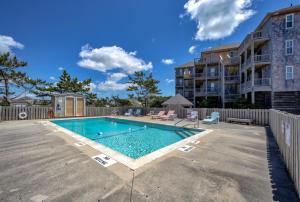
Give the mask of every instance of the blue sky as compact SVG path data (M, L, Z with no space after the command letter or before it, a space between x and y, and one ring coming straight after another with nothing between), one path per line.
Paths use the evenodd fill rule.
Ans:
M121 90L126 88L126 77L135 70L143 70L152 71L156 79L160 80L159 86L162 91L163 95L174 95L174 67L199 56L200 51L217 45L234 42L241 41L247 33L253 31L258 24L268 12L300 2L295 0L200 0L201 6L197 0L113 0L106 1L92 0L78 0L74 1L68 0L28 0L24 1L14 0L0 0L1 9L0 16L1 20L0 37L0 51L10 50L20 58L28 62L28 66L24 70L33 78L39 78L54 82L59 77L62 67L79 79L92 78L94 90L100 96L119 95L123 97L127 95L126 91ZM208 22L224 20L225 22L212 27ZM197 47L193 53L189 53L189 48L193 46ZM226 30L220 33L220 29Z

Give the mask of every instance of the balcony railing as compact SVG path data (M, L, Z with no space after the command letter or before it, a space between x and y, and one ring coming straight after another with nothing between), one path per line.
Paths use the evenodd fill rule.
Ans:
M270 55L269 54L265 54L263 55L255 55L254 58L254 62L257 63L266 62L270 62Z
M196 58L195 60L194 58L194 63L197 64L204 64L206 62L205 58Z
M208 72L207 75L207 77L218 77L218 72Z
M232 64L236 64L240 63L240 56L232 56L234 57L226 58L224 61L224 63L227 65Z
M194 89L194 87L192 86L184 86L184 90L189 91L193 91Z
M193 76L193 74L185 74L182 76L186 79L192 78Z
M207 93L210 94L217 94L218 92L218 87L208 87L207 89Z
M176 87L183 87L183 83L176 82Z
M206 91L205 87L203 87L197 88L196 86L195 93L198 94L203 95L207 92Z
M268 39L269 37L269 35L268 34L261 31L256 31L258 32L254 32L253 35L253 39L255 40L264 39Z
M225 96L225 100L228 101L233 101L240 97L240 94L236 93L234 94L226 94Z
M240 75L225 75L225 81L239 81L240 79Z
M183 73L176 73L176 77L183 77Z
M200 73L197 73L196 71L195 76L196 77L200 78L198 77L204 77L205 75L205 73L204 72Z
M254 81L255 86L271 86L271 78L256 78Z

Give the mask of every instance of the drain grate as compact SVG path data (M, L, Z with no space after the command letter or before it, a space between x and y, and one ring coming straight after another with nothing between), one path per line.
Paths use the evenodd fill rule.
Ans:
M189 152L195 148L195 147L189 145L185 145L177 149L180 151L185 152Z
M116 161L108 156L107 156L104 154L99 154L101 155L94 156L91 158L97 162L101 165L105 167L111 166L112 165L116 163Z

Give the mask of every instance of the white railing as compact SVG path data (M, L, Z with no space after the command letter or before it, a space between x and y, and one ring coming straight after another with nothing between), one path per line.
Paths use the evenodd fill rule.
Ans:
M271 86L271 78L256 78L254 82L255 86Z
M254 58L254 62L257 63L266 62L270 62L271 61L270 56L269 54L265 54L261 55L255 55Z

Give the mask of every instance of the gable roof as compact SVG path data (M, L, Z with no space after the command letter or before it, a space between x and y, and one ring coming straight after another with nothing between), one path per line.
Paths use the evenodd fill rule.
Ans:
M240 44L240 42L236 42L234 43L226 44L215 47L208 49L207 50L202 52L203 53L207 53L215 51L219 51L228 50L232 49L239 48Z
M190 61L188 62L183 64L176 67L177 68L191 67L194 67L194 61Z
M178 94L174 96L162 103L163 106L168 105L176 105L189 106L193 106L193 104L188 100L180 94Z
M255 31L259 31L271 17L279 15L282 15L295 12L299 12L300 10L300 4L297 5L284 8L271 12L267 13L267 14L260 23L255 30Z

